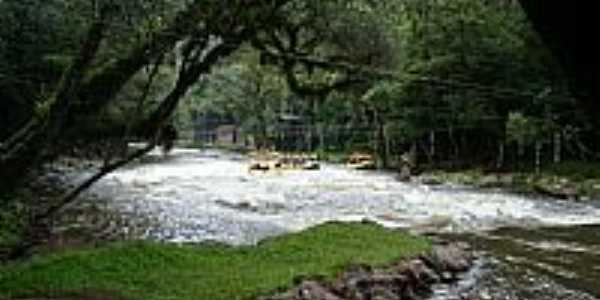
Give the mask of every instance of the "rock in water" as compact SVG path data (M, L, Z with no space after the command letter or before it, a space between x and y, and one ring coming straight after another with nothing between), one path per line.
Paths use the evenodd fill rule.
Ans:
M466 245L460 244L450 244L452 245L437 246L428 254L421 257L421 260L425 262L427 266L435 270L437 274L442 275L441 278L445 281L453 281L458 273L466 272L473 265L474 257Z
M400 171L398 175L398 180L404 182L409 182L411 179L411 168L407 165L403 165L400 170Z

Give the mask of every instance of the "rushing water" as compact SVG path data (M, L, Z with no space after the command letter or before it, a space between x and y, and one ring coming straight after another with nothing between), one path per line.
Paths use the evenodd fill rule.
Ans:
M460 240L466 240L476 247L487 252L496 258L493 263L495 274L486 278L480 288L497 299L596 299L592 295L600 296L600 225L586 226L539 228L505 228L484 234L478 233L459 236Z
M581 226L530 228L504 228L484 233L480 232L455 235L445 235L446 238L466 241L485 254L457 286L440 286L433 300L450 300L469 299L486 300L600 300L600 226L596 225Z
M589 300L600 294L600 244L599 227L582 225L600 224L600 205L595 201L583 203L528 198L499 192L490 192L450 186L431 187L400 182L390 173L349 170L343 166L325 165L318 171L287 171L263 173L248 173L246 158L240 155L215 151L178 150L166 161L140 165L114 173L97 184L90 192L109 200L111 208L132 218L149 220L143 237L176 242L191 242L213 240L234 244L251 244L267 237L304 228L330 220L354 220L369 219L391 227L409 227L415 230L448 234L455 238L469 241L477 248L490 254L457 287L440 289L434 299L556 299Z

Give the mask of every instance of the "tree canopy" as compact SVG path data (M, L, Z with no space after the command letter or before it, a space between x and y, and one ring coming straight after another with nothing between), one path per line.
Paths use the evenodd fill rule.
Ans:
M0 162L1 192L13 192L37 168L76 147L84 147L99 140L144 140L149 146L123 156L108 156L96 175L49 207L40 217L55 213L97 179L145 153L160 141L162 128L174 122L181 128L190 128L191 116L203 111L226 115L245 131L266 144L285 140L275 126L284 114L293 114L303 118L303 138L312 149L346 151L364 147L385 158L416 147L431 163L450 159L475 161L491 164L503 161L504 147L553 144L558 134L570 149L570 157L595 157L597 124L583 117L587 114L576 101L581 95L573 94L572 69L560 69L568 63L552 54L527 21L539 19L527 2L524 10L514 1L454 0L420 1L325 0L145 0L125 1L103 0L59 0L43 1L4 0L0 2L0 108L4 113L0 115Z

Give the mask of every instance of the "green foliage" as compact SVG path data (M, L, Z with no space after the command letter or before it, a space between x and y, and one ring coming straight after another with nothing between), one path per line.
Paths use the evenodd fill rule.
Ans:
M25 224L27 213L23 204L15 197L2 196L4 197L0 197L0 257L2 257L11 249L22 241L22 234L26 224Z
M69 67L78 53L87 31L96 18L103 13L108 27L103 36L104 42L94 62L94 70L102 69L108 62L127 54L132 45L147 40L151 32L161 27L160 23L171 19L181 5L178 1L158 0L109 1L61 0L35 1L31 0L6 0L0 2L0 86L0 97L6 100L0 102L0 110L12 112L7 116L0 116L0 139L6 138L33 115L46 117L53 101L48 101L59 86L64 73Z
M229 116L242 126L245 131L267 139L277 134L273 125L281 113L294 113L326 128L365 128L385 124L397 144L421 139L430 132L450 132L453 147L465 150L473 148L468 143L458 144L468 131L497 140L504 139L506 123L511 112L520 113L542 125L544 133L567 125L583 129L587 124L583 121L574 121L577 114L568 94L564 77L529 25L520 7L513 2L495 2L474 0L408 1L375 1L363 0L341 1L288 1L276 14L270 11L275 2L269 1L249 5L244 1L200 1L204 11L194 24L185 24L181 32L197 27L196 37L181 34L181 45L190 45L206 38L201 32L209 32L221 38L233 34L232 23L248 24L256 30L239 52L217 66L214 74L198 84L174 117L179 128L186 133L192 130L191 115L199 111L210 111ZM88 27L101 12L107 12L108 25L103 44L87 77L91 79L110 68L115 60L126 57L137 47L157 37L158 33L176 19L177 13L186 7L187 3L166 0L96 1L96 7L83 0L70 1L56 0L43 2L7 0L0 3L0 8L7 13L0 17L0 54L0 86L11 86L0 93L7 98L2 107L16 112L0 123L21 124L30 115L44 110L44 102L77 52ZM146 66L127 81L112 100L95 111L91 123L106 115L112 116L105 120L121 127L143 120L175 82L182 57L181 49L173 49L159 56L141 51L139 59L147 59ZM350 141L348 147L358 144L371 145L373 134L343 132L339 140ZM161 66L148 91L146 87L155 63ZM117 69L105 79L93 83L101 85L122 72ZM91 94L103 93L103 87L96 87ZM15 32L22 32L17 43L8 43L16 39ZM25 83L16 84L12 81L21 80Z
M271 70L267 68L260 68L256 61L256 55L252 53L241 53L239 57L240 62L234 62L216 70L207 80L196 87L179 108L176 117L180 128L184 130L191 130L191 121L193 114L207 112L229 117L239 125L244 131L259 136L268 135L275 130L274 126L285 107L285 101L291 97L284 80Z
M231 247L219 245L187 246L147 243L119 244L99 249L70 251L37 258L25 263L18 263L0 268L0 298L43 295L56 296L98 291L121 295L126 299L203 299L220 300L249 299L291 285L294 277L310 275L322 275L331 277L351 263L383 264L427 250L429 245L427 240L369 223L328 223L305 231L275 238L262 242L257 246Z
M427 144L429 132L436 132L448 136L440 154L451 152L476 154L462 159L469 160L496 150L492 147L476 149L484 144L500 143L507 137L509 141L520 141L524 146L541 139L547 141L553 132L566 127L581 128L582 124L566 87L566 79L528 24L525 16L517 3L468 0L450 1L400 1L386 9L396 15L383 21L389 24L396 43L395 63L392 75L386 73L387 80L373 83L360 98L358 105L363 105L379 112L377 117L384 120L393 140L405 143L411 140ZM481 141L473 141L473 134L482 137Z
M524 144L532 142L540 135L541 129L538 121L536 120L525 116L521 113L518 112L510 114L507 123L507 137L508 141L514 141L524 145Z
M563 162L546 166L542 171L545 173L569 178L573 178L578 180L593 179L600 179L600 162L588 162L570 161L566 161L568 162Z

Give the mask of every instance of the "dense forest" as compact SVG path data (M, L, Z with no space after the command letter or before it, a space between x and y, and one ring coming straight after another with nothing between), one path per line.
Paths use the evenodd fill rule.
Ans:
M12 207L23 201L18 194L40 167L65 155L101 157L103 163L87 181L54 200L37 207L27 222L34 225L57 213L101 177L142 156L164 140L165 128L175 125L183 137L191 137L193 115L209 113L232 120L245 136L251 136L259 147L326 153L364 151L376 154L382 167L394 166L401 154L412 151L420 163L432 166L483 166L487 168L523 168L566 160L597 160L600 141L594 115L583 105L568 69L538 33L518 1L449 0L427 1L416 0L394 1L197 0L193 1L153 0L118 1L52 0L4 0L0 2L0 175L0 206ZM147 146L131 153L123 150L129 141L147 141ZM300 121L291 137L283 128L287 116Z
M582 32L595 27L583 1L493 0L0 0L0 299L159 300L169 299L388 300L445 299L599 299L600 261L600 58L592 36Z
M350 12L327 16L327 28L303 27L301 21L290 30L256 41L251 48L244 48L228 63L220 67L199 86L195 86L176 114L179 127L186 132L192 131L191 117L199 112L219 115L239 126L244 134L252 136L259 144L286 150L317 151L321 153L363 151L377 154L383 167L393 166L401 154L412 150L423 164L448 167L481 166L488 168L520 168L566 160L597 159L598 139L593 123L593 112L586 111L573 94L568 75L563 72L559 62L535 31L521 7L516 1L491 2L466 0L462 1L389 1L384 10L376 7L348 8ZM314 45L315 36L328 34L320 44ZM293 126L283 117L296 117Z

